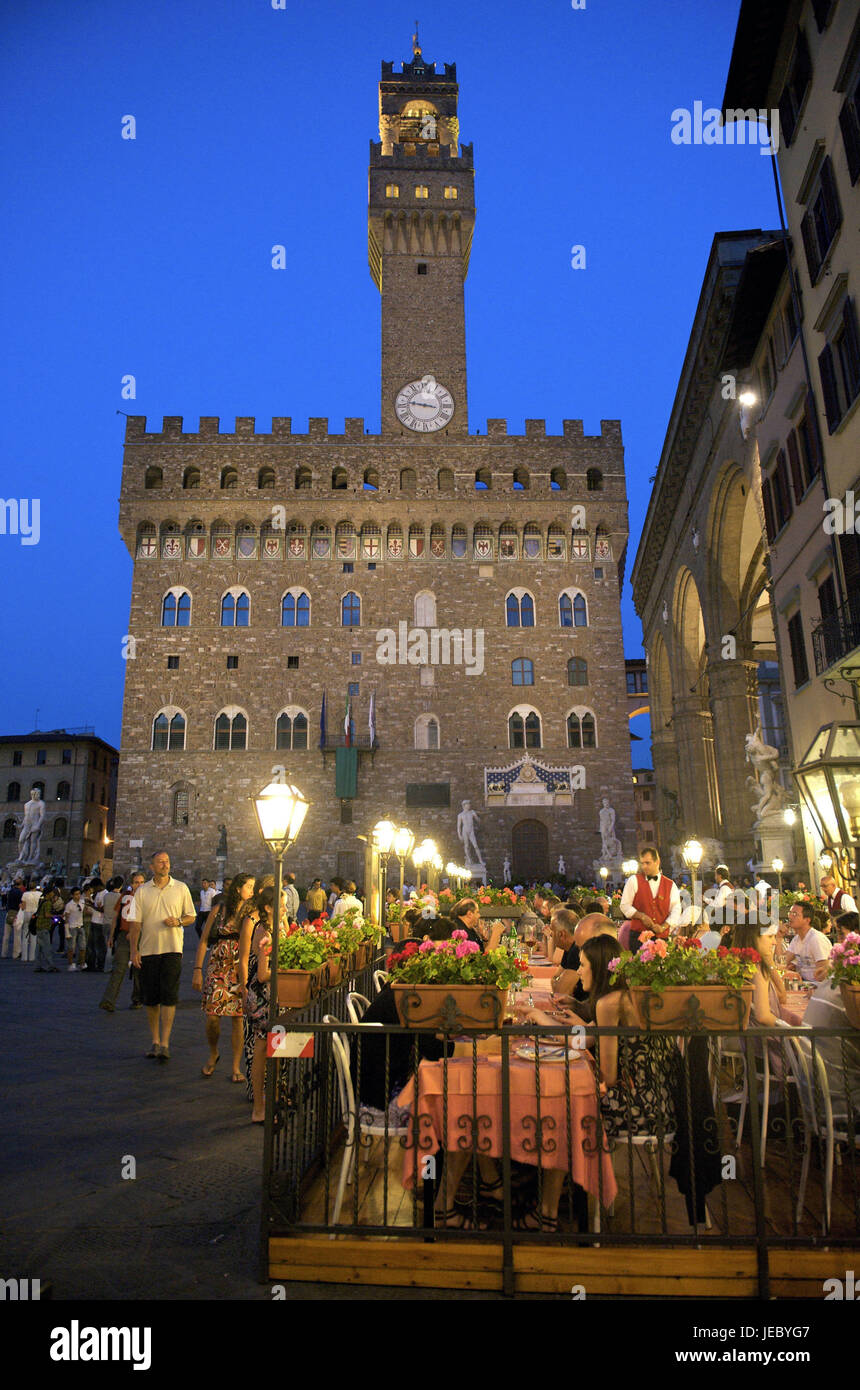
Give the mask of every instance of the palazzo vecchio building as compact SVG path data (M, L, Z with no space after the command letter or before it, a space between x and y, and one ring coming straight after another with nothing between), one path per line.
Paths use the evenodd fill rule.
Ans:
M526 420L525 435L511 435L503 418L469 428L464 294L475 220L473 149L459 140L457 68L425 62L418 44L400 72L383 62L379 93L379 141L370 145L368 228L369 268L381 295L381 432L369 434L362 418L347 418L342 433L311 417L306 435L292 433L290 418L273 417L270 430L239 416L233 433L220 433L218 417L202 417L193 433L175 416L150 431L144 416L127 419L119 528L134 560L117 809L116 867L166 847L178 877L214 874L221 825L226 827L229 872L267 869L250 799L280 766L312 804L289 864L300 878L344 872L361 879L364 849L358 838L384 816L436 840L444 860L465 858L455 822L465 799L479 815L477 836L489 876L500 883L507 855L515 882L554 872L563 855L567 873L591 878L601 851L598 812L607 795L625 854L636 849L620 597L627 537L627 503L620 423L603 420L600 435L584 435L582 420L564 420L562 435L548 435L544 419Z

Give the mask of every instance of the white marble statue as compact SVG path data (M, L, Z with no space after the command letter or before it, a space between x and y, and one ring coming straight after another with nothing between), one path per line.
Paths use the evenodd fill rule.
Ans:
M599 813L599 822L602 841L601 855L604 860L617 858L621 853L621 845L615 834L615 823L616 815L606 795L602 797L602 807Z
M778 770L779 750L763 741L761 726L757 725L755 731L745 736L746 761L752 763L756 776L747 776L747 787L758 794L758 799L751 807L757 821L766 815L781 811L789 801L789 795L780 783Z
M479 818L476 812L472 810L470 800L463 800L461 804L461 810L457 818L457 834L463 845L467 866L473 863L483 864L483 857L477 842L476 835Z
M566 869L564 857L560 855L558 860L557 871L559 875L563 877L566 876Z
M38 789L34 787L31 791L30 799L25 805L22 824L18 840L18 861L23 864L35 864L39 863L42 825L44 820L45 806Z
M511 863L509 858L506 854L503 865L503 880L504 884L510 884L511 880Z

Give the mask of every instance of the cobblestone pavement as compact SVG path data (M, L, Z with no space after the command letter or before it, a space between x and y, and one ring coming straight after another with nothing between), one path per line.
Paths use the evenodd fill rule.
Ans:
M0 959L0 1056L2 1060L2 1164L0 1168L0 1276L50 1280L54 1299L219 1299L270 1300L272 1286L258 1282L262 1148L262 1127L252 1125L244 1086L229 1083L229 1029L222 1028L221 1059L211 1080L200 1077L207 1054L199 997L189 989L197 936L187 937L182 982L168 1065L145 1058L149 1042L145 1011L129 1009L130 985L126 980L114 1015L98 1009L107 976L67 972L59 955L60 974L36 974L32 965ZM287 1284L288 1299L351 1299L426 1298L422 1291ZM135 1158L135 1180L121 1177L126 1155Z

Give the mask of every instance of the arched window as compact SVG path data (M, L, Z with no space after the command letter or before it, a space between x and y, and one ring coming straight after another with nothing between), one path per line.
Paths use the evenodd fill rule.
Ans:
M527 468L519 467L513 471L513 489L518 491L523 490L527 490L530 486L530 476Z
M146 469L145 476L145 489L159 489L163 487L163 470L157 466L151 466Z
M220 486L222 490L234 490L238 488L238 472L233 466L227 466L221 471Z
M357 593L350 591L341 599L341 625L345 627L355 627L360 626L360 618L361 602Z
M594 468L589 468L586 473L586 485L588 491L593 491L602 490L603 486L603 475L600 469Z
M56 801L65 801L69 800L70 794L70 784L66 781L62 781L58 783L56 794ZM103 797L102 804L105 804Z
M247 743L247 719L244 712L234 707L228 707L219 714L215 720L214 747L216 751L240 751L246 749Z
M201 479L200 470L195 467L189 467L185 469L183 476L183 489L189 490L194 489L199 489L201 484Z
M223 596L221 604L220 626L225 627L249 627L250 598L246 590L233 588Z
M68 832L68 823L65 817L57 817L54 822L53 827L52 837L56 840L65 838Z
M9 803L21 801L21 792L20 785L16 780L8 784L6 800Z
M412 493L416 490L417 484L417 475L415 470L411 468L403 468L400 473L400 492Z
M414 597L414 627L436 627L437 623L436 606L436 599L433 591L421 591Z
M3 839L14 840L17 832L15 818L8 818L4 821L3 832Z
M185 627L190 626L191 596L187 590L179 588L173 588L163 597L161 623L162 627Z
M566 490L567 486L567 476L565 470L561 468L553 468L550 474L550 482L551 490Z
M274 489L276 484L276 477L274 468L270 466L263 466L258 473L258 489Z
M368 468L364 470L363 479L363 486L364 490L377 491L379 487L379 476L378 471L374 468Z
M333 469L331 483L332 490L347 490L348 486L348 477L346 469L342 467L337 467Z
M185 746L186 719L182 711L169 707L160 711L154 719L152 729L152 751L183 751Z
M535 626L534 603L532 595L525 590L519 588L510 591L506 598L506 626L511 627L531 627Z
M587 607L584 595L577 591L570 589L562 592L559 598L559 616L560 626L564 628L583 627L588 626Z
M438 491L445 494L453 494L455 481L453 470L446 468L438 469L437 476L437 487Z
M288 707L279 714L276 724L276 747L280 750L308 750L308 728L309 724L307 712L297 707Z
M431 714L422 714L416 719L414 729L414 748L420 750L434 750L440 748L440 728L438 718Z
M190 795L187 787L181 786L174 790L172 802L172 824L176 827L185 827L189 824L190 812Z
M517 686L532 686L534 683L534 669L532 660L527 658L517 658L512 663L512 685Z
M587 662L584 658L578 657L573 657L568 660L567 666L568 680L568 686L586 686L588 683L588 667Z
M309 490L312 486L312 474L310 468L302 466L296 469L295 478L295 490Z
M489 469L485 468L479 468L475 473L475 479L474 484L475 490L488 490L491 486L491 474Z
M578 707L569 713L567 717L567 743L570 748L597 748L595 717L590 710Z
M308 593L301 589L294 588L288 591L283 598L282 603L281 626L286 627L310 627L310 599Z
M530 707L519 707L510 714L508 722L509 740L509 747L513 749L520 748L538 748L542 747L541 738L541 723L539 713Z

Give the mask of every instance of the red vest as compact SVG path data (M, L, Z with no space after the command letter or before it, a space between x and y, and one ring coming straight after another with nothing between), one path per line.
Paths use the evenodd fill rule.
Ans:
M665 924L670 911L672 880L661 874L656 897L652 897L651 889L646 876L637 872L637 887L633 902L634 909L648 915L657 926L661 927ZM669 929L663 931L656 931L655 935L665 937L669 935ZM642 929L638 923L638 929Z
M829 915L833 916L839 914L842 910L841 904L842 900L845 895L843 890L837 889L833 896L827 900L827 906Z

